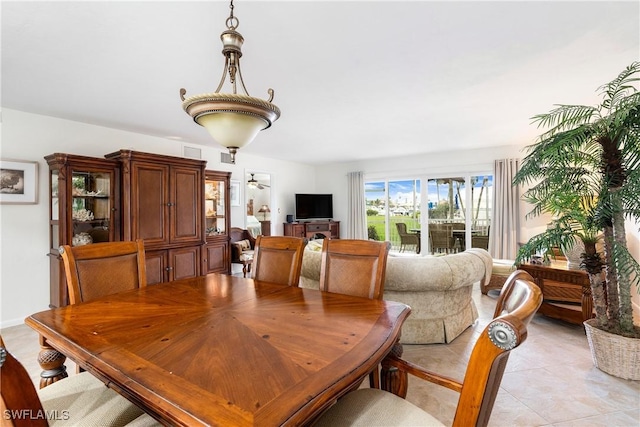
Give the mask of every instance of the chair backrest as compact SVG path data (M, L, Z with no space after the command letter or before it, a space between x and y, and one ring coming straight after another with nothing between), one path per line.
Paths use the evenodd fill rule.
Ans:
M406 223L399 222L395 224L397 225L396 226L398 233L400 236L408 234L407 233Z
M521 270L516 270L510 275L502 289L496 308L496 316L487 326L477 340L471 355L462 386L453 425L463 426L474 425L487 425L503 375L510 352L524 341L527 336L527 325L542 303L542 293L529 274Z
M229 231L230 243L234 243L243 240L249 240L251 247L254 248L256 240L251 234L248 230L236 227L231 227Z
M261 235L257 237L254 250L253 263L251 276L256 280L270 282L290 286L298 286L302 265L303 252L307 242L304 238L285 236L263 236Z
M2 402L1 407L4 420L5 411L30 411L31 414L44 414L43 407L33 383L28 373L21 363L10 354L7 350L1 336L0 337L0 394ZM22 426L49 426L46 417L21 417L17 416L7 421L9 425Z
M373 299L382 299L385 279L387 259L391 243L366 240L344 239L324 239L321 259L320 290Z
M60 253L64 263L70 302L72 304L88 301L99 297L146 286L147 282L143 240L134 241L99 243L73 247L66 245L60 246Z
M452 239L452 235L450 230L443 228L435 229L430 231L429 236L430 234L430 240L433 248L443 248L448 249L453 246Z

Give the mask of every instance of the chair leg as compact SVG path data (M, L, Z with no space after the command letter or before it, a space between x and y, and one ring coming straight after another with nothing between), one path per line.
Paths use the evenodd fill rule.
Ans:
M247 263L243 263L243 277L246 278L246 276L248 268L247 269L248 265Z

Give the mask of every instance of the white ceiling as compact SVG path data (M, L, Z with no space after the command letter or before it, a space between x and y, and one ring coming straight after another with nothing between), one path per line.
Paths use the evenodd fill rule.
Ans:
M615 77L625 66L640 58L640 3L636 1L541 2L329 1L235 1L235 9L245 41L241 63L245 82L251 95L267 99L267 88L275 89L274 103L283 111L280 119L242 151L267 157L318 164L504 145L531 143L539 132L529 120L535 114L547 111L556 103L597 103L597 87ZM224 63L219 37L229 12L228 2L206 1L11 2L2 0L2 107L211 146L209 134L182 111L178 90L184 86L188 95L214 91L218 84Z

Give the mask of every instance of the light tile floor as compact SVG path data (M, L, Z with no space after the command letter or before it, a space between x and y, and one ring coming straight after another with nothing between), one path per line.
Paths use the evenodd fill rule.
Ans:
M530 324L528 339L522 346L512 352L492 414L489 425L496 427L531 426L552 426L607 427L640 426L640 382L629 381L615 378L593 367L587 341L581 326L573 325L536 315ZM405 345L403 357L437 372L462 379L470 351L477 336L491 319L497 295L494 291L485 297L475 288L474 296L480 315L478 322L450 344L420 345ZM427 410L446 424L451 425L457 401L457 393L419 380L410 379L407 399ZM8 348L27 368L35 384L38 384L40 369L36 361L39 348L37 334L25 325L4 328L1 332ZM67 368L70 374L75 373L75 365L68 361Z
M502 427L513 426L620 426L640 426L640 382L619 379L594 368L586 337L582 325L574 325L537 315L530 322L527 341L511 353L488 426ZM477 336L491 319L498 293L492 290L486 297L478 289L474 289L474 297L480 317L476 323L450 344L424 345L404 345L404 357L429 369L462 380L471 349ZM458 395L456 392L415 379L410 379L407 399L427 410L448 426L452 422Z

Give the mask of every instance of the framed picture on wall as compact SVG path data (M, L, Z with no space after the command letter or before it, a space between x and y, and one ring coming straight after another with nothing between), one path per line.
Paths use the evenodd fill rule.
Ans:
M240 181L236 180L231 180L230 183L230 204L232 207L235 206L240 206Z
M38 162L15 160L3 160L0 160L0 203L5 204L33 204L37 203L38 186Z

